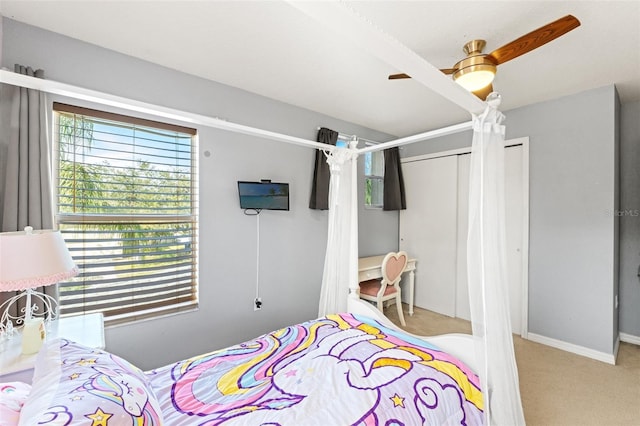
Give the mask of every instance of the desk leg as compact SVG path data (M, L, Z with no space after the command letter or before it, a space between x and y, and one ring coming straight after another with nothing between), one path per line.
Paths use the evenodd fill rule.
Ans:
M409 274L409 315L412 316L414 312L413 307L414 309L414 275L415 275L413 270L411 270Z

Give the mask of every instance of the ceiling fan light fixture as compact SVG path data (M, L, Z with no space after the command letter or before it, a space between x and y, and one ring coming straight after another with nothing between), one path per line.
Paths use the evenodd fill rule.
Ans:
M486 45L485 40L477 39L467 42L463 47L463 51L467 56L450 68L440 68L441 72L447 75L451 75L456 82L479 98L484 100L493 90L493 82L496 72L497 66L505 63L542 46L576 28L581 25L579 20L572 15L567 15L559 19L528 33L488 54L481 53ZM396 74L388 76L390 80L412 78L406 74Z
M472 92L482 89L492 83L495 77L496 67L493 63L482 63L480 64L474 64L458 69L453 75L454 80L463 87L469 91Z

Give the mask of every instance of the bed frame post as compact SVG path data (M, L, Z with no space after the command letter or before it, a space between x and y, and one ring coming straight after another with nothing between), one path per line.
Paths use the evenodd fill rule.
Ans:
M356 136L353 136L349 144L349 149L353 152L351 163L351 184L350 211L351 233L349 243L349 299L359 299L358 264L358 174L358 141Z

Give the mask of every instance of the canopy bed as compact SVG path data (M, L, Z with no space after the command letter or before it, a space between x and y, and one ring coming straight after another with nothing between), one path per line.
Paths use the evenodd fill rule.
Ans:
M29 424L34 415L47 424L65 424L73 413L68 400L76 395L88 404L80 416L98 421L107 415L102 405L135 424L190 424L238 424L271 422L279 424L373 424L396 420L409 424L524 424L504 284L502 193L504 130L497 96L485 103L456 84L423 59L341 6L331 3L302 2L293 4L304 12L346 35L381 59L394 65L472 114L472 121L359 149L355 137L348 148L339 148L308 140L102 93L61 83L0 71L0 82L25 87L202 126L206 126L324 150L331 170L327 248L319 308L318 319L269 333L254 340L143 373L128 362L103 351L88 351L80 345L62 340L50 341L38 357L32 388L20 417L22 424ZM358 154L407 144L472 129L474 133L471 173L469 238L469 283L474 337L468 335L412 336L393 325L377 309L358 298L357 173ZM204 402L198 398L207 382L216 387L215 398ZM391 401L391 407L408 408L402 416L383 408ZM85 377L83 383L69 383L69 377ZM296 374L309 373L304 380ZM315 369L324 373L311 375Z

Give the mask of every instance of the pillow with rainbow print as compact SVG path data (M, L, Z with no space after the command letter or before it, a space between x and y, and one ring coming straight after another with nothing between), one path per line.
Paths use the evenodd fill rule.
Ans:
M28 397L31 387L30 385L20 382L9 382L5 383L0 383L0 426L11 426L18 425L20 413L23 406Z
M106 351L91 348L63 339L55 339L45 343L37 357L31 392L21 412L19 425L70 425L103 424L160 426L162 422L160 406L143 372L127 361Z

